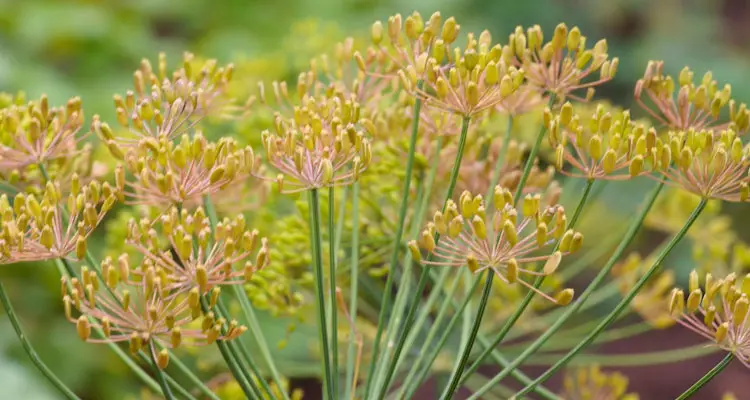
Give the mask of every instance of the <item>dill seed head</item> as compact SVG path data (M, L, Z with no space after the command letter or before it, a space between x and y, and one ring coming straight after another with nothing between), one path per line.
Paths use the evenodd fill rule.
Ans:
M564 174L585 179L624 180L651 173L647 165L656 165L661 148L656 130L631 120L629 111L624 111L613 114L600 104L589 118L583 117L574 112L572 104L567 101L557 114L552 114L548 107L545 111L545 121L548 132L548 138L555 151L556 168ZM566 171L563 167L566 163L571 165L577 172Z
M694 270L690 275L688 291L678 288L674 288L669 301L669 310L671 314L679 324L697 333L712 342L716 346L735 355L746 367L750 367L750 348L747 342L747 338L750 331L747 321L750 286L750 274L739 279L732 273L723 278L716 278L711 273L706 273L702 282L698 273Z
M662 153L656 157L658 172L667 179L667 183L681 188L704 198L712 198L732 202L746 202L750 196L750 177L749 173L750 161L750 147L743 145L742 141L733 130L725 130L718 133L714 131L689 129L685 131L670 131L657 153Z
M606 40L600 40L592 48L588 48L586 38L576 26L570 29L564 24L558 24L548 42L544 43L542 30L537 24L525 30L520 26L510 35L509 44L502 48L502 60L509 64L523 68L527 81L541 91L553 94L560 101L569 98L580 101L586 101L592 98L595 87L609 81L615 76L619 62L618 58L609 58ZM575 92L586 89L586 93L583 97ZM598 76L590 79L598 72Z
M58 184L49 182L46 186L43 194L39 196L22 194L17 194L11 201L5 193L0 198L0 263L5 264L26 261L37 261L70 257L74 252L77 259L82 259L86 252L86 240L102 220L107 212L113 207L117 197L116 191L107 182L103 185L95 180L87 185L73 187L67 197L63 197Z
M666 310L661 306L669 298L671 289L675 282L673 270L664 270L659 272L640 290L630 305L644 320L657 329L664 329L674 325L674 321ZM617 280L620 293L625 295L642 276L643 272L653 263L653 257L648 257L645 261L638 253L632 253L623 261L614 266L611 273Z
M508 189L497 186L492 201L493 213L487 213L483 197L466 192L462 193L458 205L450 199L442 212L436 212L431 223L422 231L419 242L421 248L432 254L436 258L424 260L424 264L434 266L468 267L474 274L489 268L505 283L517 283L537 292L541 296L557 304L566 305L572 298L572 289L566 289L553 297L539 291L525 280L523 276L546 276L554 273L564 255L577 251L582 243L582 234L566 228L567 222L562 205L556 205L544 207L540 205L541 195L527 195L522 201L522 206L514 208L512 195ZM559 250L551 254L539 255L539 251L559 241ZM526 267L527 264L545 262L541 271ZM437 242L434 234L439 234Z
M731 98L731 86L727 83L720 90L710 71L703 76L701 81L696 84L693 77L694 73L686 66L680 73L676 82L672 76L663 74L664 61L649 61L643 77L638 80L635 89L635 98L639 105L655 119L668 128L679 130L712 130L718 132L727 129L731 129L741 134L745 133L750 127L750 112L744 103L739 104ZM729 108L729 120L723 121L721 115L725 108ZM645 102L646 97L649 101L650 105Z
M372 149L369 141L365 136L364 126L369 124L360 118L360 105L355 101L338 97L306 97L302 99L300 106L295 106L292 116L286 117L279 113L275 114L273 131L267 130L262 133L262 141L269 164L279 172L275 178L255 174L264 179L274 179L282 193L293 193L311 189L350 184L358 179L360 174L369 167L372 157Z
M215 143L207 141L200 132L193 136L183 135L179 142L168 141L166 137L158 139L149 137L140 139L135 147L128 148L124 156L124 164L117 167L116 176L118 187L128 196L128 201L134 204L159 205L181 203L195 204L205 195L215 194L232 185L242 182L250 176L255 166L255 156L251 147L247 146L243 148L232 138L224 137ZM125 169L133 176L133 181L125 181Z
M13 171L22 171L31 165L49 162L60 159L66 159L71 162L82 152L76 145L88 135L77 135L83 124L84 115L80 98L76 97L69 99L65 105L60 107L50 107L47 96L43 94L39 100L30 102L26 105L14 104L0 110L0 173L7 176Z
M135 137L116 137L109 132L94 129L109 147L113 142L125 147L136 146L140 137L170 140L188 132L203 118L210 115L224 116L232 110L231 101L226 94L228 85L232 78L234 68L232 64L220 67L216 60L208 59L200 66L191 53L184 53L181 67L169 74L165 53L159 54L157 69L153 69L149 59L143 59L139 68L133 75L134 88L123 96L115 95L114 100L118 123Z
M226 219L217 224L216 233L212 236L208 218L201 207L191 214L185 210L178 212L176 208L172 208L157 219L130 220L128 224L126 243L144 257L143 266L131 273L144 279L149 267L161 275L161 282L165 289L174 294L185 293L197 288L202 296L218 286L243 284L251 279L254 273L264 268L269 262L269 250L267 239L260 236L258 230L248 230L244 217L240 215L232 220ZM118 263L128 263L127 254L118 258ZM169 244L169 248L163 251L162 242L165 238ZM111 270L113 262L109 259L106 270ZM169 250L174 249L175 257Z
M634 393L627 393L628 382L628 378L624 375L618 372L609 373L602 371L598 365L591 365L589 366L568 370L565 376L563 383L564 392L561 395L563 399L568 400L638 400L639 396Z

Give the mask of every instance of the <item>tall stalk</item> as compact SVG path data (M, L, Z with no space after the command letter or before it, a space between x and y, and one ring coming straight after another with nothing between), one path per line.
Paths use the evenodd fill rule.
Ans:
M329 275L330 317L331 339L331 367L332 377L331 382L333 386L331 390L334 395L338 395L338 330L336 292L336 253L335 230L335 209L334 186L330 186L328 200L328 222L329 262L330 266Z
M734 353L728 353L723 359L702 377L676 399L677 400L685 400L691 397L710 381L730 364L734 357Z
M154 373L156 376L162 390L165 400L174 400L174 395L172 394L164 374L162 370L158 365L155 353L156 349L152 348L148 350L149 352L153 366Z
M11 323L25 351L33 363L46 378L69 400L80 400L80 398L57 377L52 370L48 368L38 355L22 329L3 284L0 282L0 300Z
M351 392L355 383L355 375L356 347L355 343L356 337L356 329L355 325L356 321L358 305L359 256L359 182L354 182L353 187L352 210L351 259L350 276L350 303L349 307L352 323L350 330L350 341L348 346L347 355L346 377L345 381L346 385L344 399L346 400L351 399Z
M611 256L600 271L587 287L577 300L566 308L562 315L550 326L543 333L536 341L529 345L525 346L525 351L515 359L495 378L499 380L506 376L510 370L517 368L547 342L564 324L573 315L584 305L587 300L609 274L612 269L625 250L633 240L663 187L665 183L659 183L654 189L651 194L646 200L640 212L633 221L620 243ZM462 380L464 380L479 367L481 363L498 344L499 346L501 339L493 343L491 347L485 350L468 370Z
M658 269L664 260L685 235L704 209L707 203L707 198L703 198L693 211L684 225L675 235L666 246L659 254L651 267L647 270L642 278L636 282L632 288L625 296L622 300L605 318L598 326L577 345L545 372L530 384L525 387L519 392L519 396L527 393L532 390L535 386L545 381L587 346L617 318L628 306L632 300L649 279Z
M330 363L331 358L327 328L326 318L324 286L324 278L322 262L322 241L320 227L320 209L318 188L309 190L309 206L311 237L313 260L313 264L315 283L319 338L321 349L321 355L323 366L324 380L323 378L324 393L327 393L329 399L335 399L333 391L333 376ZM331 299L332 303L336 299Z
M365 397L369 396L378 358L386 315L390 307L390 302L393 289L393 281L394 271L398 262L399 251L403 235L411 185L412 175L416 150L422 103L421 96L416 96L412 117L412 130L409 144L402 197L398 217L398 223L395 235L393 239L393 249L390 260L389 269L379 313L378 319L377 330L373 342L372 356L366 381L365 392ZM417 90L421 90L424 83L420 78L416 85Z

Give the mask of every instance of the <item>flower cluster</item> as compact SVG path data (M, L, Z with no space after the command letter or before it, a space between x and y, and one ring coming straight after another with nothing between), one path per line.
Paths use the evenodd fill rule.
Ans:
M690 276L687 299L684 290L677 288L673 289L669 303L669 311L679 324L699 334L712 342L720 348L732 353L746 366L750 368L750 348L748 348L747 338L750 332L747 320L749 303L748 296L750 289L750 275L746 276L739 282L734 272L723 278L714 278L712 274L706 273L702 286L698 273L694 270Z
M141 275L152 265L162 276L162 284L165 290L176 293L185 293L197 287L202 296L215 287L224 285L243 284L252 279L254 273L263 269L268 263L269 248L266 238L261 238L257 230L247 230L245 218L241 215L232 220L226 219L218 223L213 238L208 218L201 207L191 214L185 209L179 212L173 207L159 218L152 220L145 218L138 221L131 219L128 224L126 243L144 257L143 268L139 271L132 271L136 275ZM165 240L168 245L167 250L162 250Z
M230 102L226 95L227 87L232 78L234 68L232 64L225 66L219 66L216 60L210 59L199 66L191 53L184 53L182 67L176 70L168 76L166 55L162 52L159 56L157 71L153 70L152 65L147 59L143 59L139 69L134 72L134 90L126 92L125 96L115 95L114 99L117 121L136 137L101 137L110 148L114 142L127 147L137 145L139 137L162 138L170 140L188 132L203 118L211 114L226 112Z
M523 67L528 82L540 91L552 94L559 100L570 98L582 101L591 99L594 93L594 87L609 81L615 76L619 62L618 58L609 59L606 39L599 40L592 49L587 48L586 38L577 27L570 29L564 24L559 24L555 29L552 37L549 42L544 43L542 30L538 25L528 28L525 33L520 25L509 37L509 44L502 48L502 60L509 64ZM585 98L573 93L583 89L587 90ZM586 79L599 71L598 79Z
M251 147L247 146L243 148L232 138L223 137L216 143L207 141L200 132L191 137L185 134L178 143L168 140L165 136L159 139L148 137L141 138L136 146L127 148L127 152L122 154L117 144L110 145L123 156L124 165L118 165L115 174L117 184L134 204L148 204L153 205L194 203L199 202L202 196L216 193L249 177L254 170L255 156ZM106 123L94 122L94 129L105 136L111 136L111 130ZM134 177L133 181L125 181L125 168Z
M42 196L18 194L12 199L12 205L7 195L0 196L0 263L5 264L27 261L37 261L68 257L73 252L78 259L84 258L87 249L86 240L103 219L105 215L114 205L118 194L108 183L101 184L94 180L87 185L82 186L78 178L74 176L71 184L70 193L64 198L58 185L49 181Z
M658 329L664 329L673 325L674 321L666 310L660 306L670 296L670 290L675 283L674 272L670 270L665 270L657 273L634 298L630 306L646 321L652 326ZM632 253L627 258L612 269L612 274L617 280L618 288L621 294L625 295L642 276L645 269L654 263L651 256L644 261L638 253Z
M567 219L562 206L556 205L540 208L541 195L526 195L521 208L514 207L512 195L508 189L497 186L492 201L494 214L487 213L482 196L463 192L458 205L450 199L446 204L443 212L436 212L432 221L420 235L419 246L432 255L422 262L427 265L461 267L466 265L474 274L489 268L506 284L518 283L532 290L538 290L523 279L521 275L544 276L552 274L560 264L563 255L577 251L582 243L583 235L570 229L566 230ZM538 292L541 296L561 305L566 305L573 297L573 289L564 289L553 298L544 293ZM536 255L532 253L558 241L557 250L551 254ZM523 265L545 261L545 265L541 271L528 268ZM420 259L416 240L408 244L413 254ZM440 235L436 242L436 234Z
M658 154L657 149L661 149L655 128L648 129L645 125L631 121L629 110L613 114L600 105L589 118L582 117L574 112L572 104L568 102L563 105L559 113L554 115L547 109L545 113L545 124L547 128L549 141L555 149L557 169L566 175L588 179L622 180L650 173L645 164L654 164L654 159ZM563 166L567 162L579 173L564 171Z
M66 318L76 325L77 333L82 340L93 343L128 342L131 353L135 354L144 349L156 359L160 368L166 368L169 361L169 352L159 347L176 348L183 345L194 346L211 344L218 340L232 340L247 330L235 321L228 322L221 318L216 318L212 312L202 313L199 289L195 288L187 293L170 290L162 275L153 264L144 264L133 270L126 257L121 257L115 266L104 262L101 269L106 276L106 283L100 283L96 273L84 267L81 271L81 278L63 279L62 286ZM214 290L211 294L210 306L216 303L220 291ZM101 333L102 338L92 337L92 329ZM80 315L73 316L74 307ZM192 323L199 319L199 326Z
M667 183L680 187L701 197L719 199L731 202L746 202L750 194L748 167L750 167L750 148L743 145L741 140L733 130L725 130L718 133L714 131L689 129L685 131L670 131L655 160L659 172L667 178Z
M627 393L628 381L627 377L618 372L608 373L602 371L598 365L594 365L587 367L582 367L568 372L565 376L563 385L564 391L561 396L566 400L639 400L639 395L632 393Z
M727 84L720 90L711 73L707 72L700 83L696 85L693 80L693 73L687 66L681 71L676 82L672 76L663 74L663 61L650 61L647 66L643 78L637 81L635 88L635 98L639 105L657 121L669 128L683 130L691 129L720 131L727 129L732 129L740 133L746 132L750 127L750 112L744 103L738 105L731 97L731 86ZM722 112L728 106L730 115L728 121L720 121ZM655 108L654 109L644 102L644 92Z
M301 105L294 108L293 116L285 117L278 113L274 119L274 131L267 130L262 133L262 141L268 161L279 173L275 178L281 192L290 193L338 185L346 185L356 181L361 173L369 166L372 156L371 145L364 132L363 125L369 125L369 121L360 119L360 106L356 101L334 97L312 97L306 96L301 100Z

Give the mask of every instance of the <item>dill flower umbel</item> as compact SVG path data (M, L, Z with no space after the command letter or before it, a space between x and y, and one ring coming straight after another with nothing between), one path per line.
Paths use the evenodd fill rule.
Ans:
M657 133L654 128L648 129L645 125L631 121L629 110L612 114L600 104L591 117L586 118L574 113L572 104L568 102L562 106L559 114L553 115L549 109L545 110L545 124L547 128L549 141L555 147L556 163L557 169L566 175L588 179L623 180L650 173L645 164L653 165L658 143ZM566 162L580 173L566 171L562 168Z
M144 137L173 139L187 133L203 118L211 114L221 114L227 112L230 104L226 91L233 74L234 65L219 66L216 60L210 59L198 66L192 54L186 52L183 56L182 67L176 70L169 76L167 70L167 62L165 53L159 54L157 71L153 69L148 59L143 59L139 69L134 72L134 90L127 92L125 96L115 95L114 100L118 123L136 137L105 137L105 143L115 142L126 147L137 145L139 138Z
M565 289L553 297L541 292L523 279L522 275L543 276L552 274L558 267L563 255L577 251L582 244L583 234L570 230L565 230L567 222L563 207L559 205L540 207L541 195L527 195L523 200L523 206L519 209L513 206L512 195L508 189L497 186L492 201L495 213L488 213L481 195L474 196L468 192L462 193L458 206L451 199L446 203L444 212L438 211L420 236L419 245L435 257L421 261L427 265L461 267L466 265L474 274L489 268L504 282L510 284L517 283L535 291L544 298L561 305L566 305L573 299L573 289ZM533 255L534 252L558 241L560 246L553 254ZM524 265L544 261L545 265L541 271L524 267ZM416 258L417 242L412 241L409 245ZM435 233L439 234L439 241L434 241ZM493 216L488 220L487 215Z
M596 364L588 367L583 367L568 371L565 376L563 385L565 390L560 396L566 400L639 400L639 395L632 393L627 393L628 382L628 378L622 374L618 372L607 373L603 371Z
M261 238L257 230L247 230L244 217L240 215L232 220L225 219L216 225L216 234L212 237L209 220L201 207L191 214L184 208L180 213L175 206L155 220L143 219L138 221L130 219L125 242L144 257L144 266L154 266L157 272L164 273L161 282L165 290L176 294L188 292L197 287L201 296L217 286L243 284L252 278L253 274L265 267L268 262L269 249L266 238ZM131 272L136 275L142 275L147 268ZM164 239L170 246L162 251ZM119 260L124 257L127 263L127 255L122 255ZM174 249L176 257L169 250Z
M747 321L750 285L750 275L746 275L742 280L738 282L735 274L731 273L724 278L714 278L712 274L706 273L702 286L698 273L694 271L690 274L689 287L689 295L685 298L685 292L679 288L674 288L669 303L669 311L679 324L697 333L712 342L716 346L735 355L746 367L750 368L750 349L747 342L747 338L750 333L750 326Z
M131 203L156 205L173 204L197 204L202 196L216 193L249 177L254 170L255 156L251 147L247 146L243 148L232 138L224 137L217 142L208 142L199 131L191 137L184 134L178 144L164 138L140 138L137 146L128 148L124 156L124 165L118 165L115 171L116 183ZM101 132L112 132L106 124L95 122L94 129ZM133 177L133 181L125 181L125 168Z
M668 298L675 282L673 270L664 270L658 272L635 297L631 303L633 310L652 326L657 329L664 329L673 325L674 321L666 310L661 306ZM622 262L614 266L611 273L617 279L619 292L625 296L633 286L643 275L648 266L653 265L653 256L644 260L638 253L632 253Z
M367 169L372 157L371 143L364 135L363 125L368 125L368 121L360 120L359 105L356 101L326 96L314 97L304 96L300 106L295 107L293 117L286 118L279 114L274 117L274 131L265 130L262 134L262 141L268 161L279 173L275 178L281 192L292 193L311 189L350 184L358 179L359 175Z
M210 345L217 340L232 340L248 329L233 320L228 322L221 318L217 319L212 312L202 314L199 290L195 288L186 294L169 290L154 265L143 265L140 269L141 274L136 277L126 259L120 259L116 267L103 265L102 270L107 274L106 283L100 283L95 272L84 267L81 271L81 278L62 279L63 297L66 318L76 325L77 333L82 340L92 343L128 342L131 354L136 354L142 350L149 351L161 369L168 365L170 355L166 349L159 350L160 347L177 348L185 345L190 346ZM210 305L214 305L218 298L219 291L212 291ZM101 330L103 337L99 338L92 336L92 329ZM81 315L73 316L73 308Z
M732 129L741 134L747 131L750 126L750 112L744 103L738 105L735 100L731 99L731 86L727 84L720 90L710 71L706 73L700 83L696 85L693 80L693 73L687 66L681 71L676 82L672 76L663 74L663 61L650 61L647 66L643 78L639 79L635 87L635 98L639 105L655 119L668 128L683 130L693 129L698 130L712 130L717 132L727 129ZM729 121L721 121L721 113L728 105L729 111ZM655 108L650 107L644 100L643 92Z
M47 96L43 95L38 101L33 101L26 105L13 105L0 110L0 172L7 176L14 170L19 171L30 165L43 163L60 158L74 159L80 151L77 147L78 142L84 139L85 135L77 135L83 124L84 116L80 98L76 97L69 99L64 107L54 107L50 108Z
M115 203L117 196L116 191L107 183L101 184L95 181L81 187L80 182L75 178L71 183L71 191L65 199L56 183L48 182L42 196L16 194L11 204L7 195L0 196L0 263L5 264L27 261L37 261L68 257L74 252L77 259L82 259L85 255L87 247L86 241Z
M684 189L701 197L719 199L731 202L746 202L750 194L748 167L750 167L750 147L744 146L734 130L725 130L718 133L706 130L698 131L691 129L686 131L670 131L667 139L655 159L658 166L658 172L667 178L667 183Z
M502 60L512 65L522 67L525 72L526 80L541 91L552 94L560 101L569 97L579 101L585 101L592 98L595 87L611 80L615 76L619 62L618 58L609 59L607 43L605 39L599 40L592 49L587 48L586 38L577 27L570 29L564 24L558 24L549 42L544 43L542 30L538 25L528 28L525 33L520 25L509 37L509 45L502 48ZM587 89L586 95L582 97L575 92ZM597 72L599 73L598 79L587 79Z

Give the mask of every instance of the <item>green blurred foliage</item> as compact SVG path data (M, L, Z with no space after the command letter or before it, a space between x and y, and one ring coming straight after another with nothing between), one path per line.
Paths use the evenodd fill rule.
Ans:
M88 115L101 114L104 120L113 119L112 94L124 92L131 84L131 75L143 56L153 60L161 50L175 61L184 50L225 62L234 61L239 65L238 73L246 72L268 79L294 79L312 56L330 50L331 44L347 35L366 34L372 22L397 12L408 13L415 9L428 15L435 10L458 17L465 32L485 27L499 37L504 37L517 25L539 24L549 30L560 21L579 26L590 41L608 38L610 54L621 59L617 79L599 93L622 105L631 104L633 83L640 77L649 59L664 59L667 72L675 73L688 64L699 74L710 68L719 82L730 82L739 101L750 98L750 81L742 78L750 66L743 16L743 1L631 0L416 0L408 3L396 0L278 0L271 2L260 0L126 0L0 0L0 90L11 91L23 90L33 99L46 92L55 105L75 95L81 96ZM63 317L58 295L58 274L51 263L47 265L16 265L0 270L0 280L6 282L28 334L45 361L66 382L88 398L116 399L138 392L137 383L119 378L129 372L109 353L96 346L83 345ZM0 325L0 384L3 388L2 398L49 399L56 397L26 358L5 319ZM269 323L269 338L287 339L289 346L279 354L287 371L310 365L308 356L315 343L303 341L314 336L311 332L288 334L285 320L280 327ZM627 213L636 203L623 200L622 191L607 189L604 198L609 207ZM98 237L97 254L116 252L102 237ZM633 193L636 198L646 192L639 186Z

